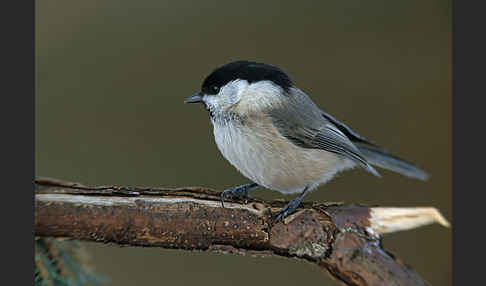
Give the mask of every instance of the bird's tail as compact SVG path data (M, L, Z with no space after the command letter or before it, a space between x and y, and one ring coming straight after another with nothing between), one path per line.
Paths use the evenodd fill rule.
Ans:
M357 146L362 154L370 164L386 169L396 172L409 177L419 179L424 181L428 179L428 174L424 171L420 169L413 164L402 159L387 153L381 150L360 145L361 146Z

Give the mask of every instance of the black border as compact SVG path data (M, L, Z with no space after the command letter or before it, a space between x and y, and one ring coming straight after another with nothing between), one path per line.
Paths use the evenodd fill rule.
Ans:
M4 1L2 5L0 21L2 32L2 55L1 100L2 146L2 192L3 196L1 209L2 229L1 235L3 248L2 255L4 265L2 273L2 284L9 285L33 285L34 263L34 172L34 96L35 84L34 73L35 55L34 45L35 1Z
M3 55L2 68L4 72L2 83L2 148L3 182L4 202L2 210L3 226L2 236L4 252L4 260L12 271L3 271L2 280L12 280L11 285L33 285L33 215L34 144L34 90L35 86L34 75L34 45L35 1L10 1L2 5L2 16L0 21L3 25L2 42ZM482 211L483 200L474 198L484 192L484 184L481 179L484 173L482 134L484 131L483 104L474 104L474 98L482 99L485 95L484 82L484 56L486 49L484 42L484 10L471 4L482 4L478 1L452 1L453 29L453 100L452 104L453 120L453 257L453 281L455 285L463 285L480 279L482 267L480 252L483 248L482 223L484 215Z
M484 262L481 255L484 250L484 237L482 233L484 229L484 201L478 197L485 194L485 184L481 179L485 176L483 159L484 155L484 146L482 138L485 128L485 114L484 105L479 102L486 94L484 86L485 78L485 54L486 48L484 34L484 28L486 24L484 18L484 3L480 1L474 1L455 0L452 5L453 54L452 59L453 71L452 100L453 164L453 198L453 218L452 222L453 232L453 285L479 285L484 284L481 273L484 267Z

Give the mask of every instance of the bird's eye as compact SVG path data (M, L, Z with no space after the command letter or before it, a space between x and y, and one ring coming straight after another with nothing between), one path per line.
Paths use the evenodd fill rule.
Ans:
M217 86L213 86L212 88L215 93L219 93L220 88Z

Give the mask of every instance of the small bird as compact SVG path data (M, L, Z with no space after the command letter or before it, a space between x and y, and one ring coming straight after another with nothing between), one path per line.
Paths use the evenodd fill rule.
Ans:
M234 61L217 68L204 79L200 92L185 99L185 103L202 103L208 111L213 129L216 144L224 157L245 176L253 182L224 190L221 195L223 206L226 197L237 199L250 199L248 191L259 187L263 187L286 194L300 193L298 196L275 214L277 222L296 211L305 195L320 185L328 181L339 172L358 166L375 175L381 177L372 165L391 170L412 178L426 180L428 175L411 163L390 154L354 131L342 122L318 107L301 89L297 88L288 75L280 68L267 64L249 61Z

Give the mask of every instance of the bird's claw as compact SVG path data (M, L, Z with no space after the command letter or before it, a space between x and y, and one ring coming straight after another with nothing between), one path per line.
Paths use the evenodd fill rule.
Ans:
M291 214L295 212L295 209L292 209L285 207L279 211L274 215L275 217L275 223L282 221L285 218Z
M232 199L249 201L253 201L255 199L248 194L248 190L247 188L237 187L229 189L225 190L221 193L221 201L223 209L224 207L224 201L226 197L230 197Z
M290 215L296 212L297 209L301 202L301 200L299 199L295 199L290 202L284 207L272 216L276 217L274 222L276 223L281 221Z

